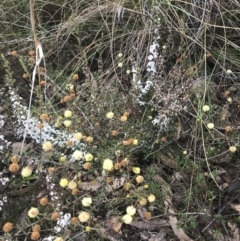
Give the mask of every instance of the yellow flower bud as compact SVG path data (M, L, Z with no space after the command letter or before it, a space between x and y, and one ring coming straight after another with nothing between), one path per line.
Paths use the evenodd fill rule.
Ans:
M136 174L139 174L141 170L139 167L132 167L132 171Z
M67 119L68 118L72 117L72 111L68 110L67 109L64 113L64 115Z
M21 171L22 178L23 177L28 177L32 175L32 171L33 171L31 167L27 166L25 167L23 167Z
M68 186L68 180L66 178L62 178L59 183L62 188L63 186L63 188L67 186Z

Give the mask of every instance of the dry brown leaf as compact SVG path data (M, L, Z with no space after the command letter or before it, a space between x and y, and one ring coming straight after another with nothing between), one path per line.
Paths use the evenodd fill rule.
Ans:
M21 148L24 153L26 151L33 147L32 143L27 144L23 144L23 149L22 146L22 142L16 142L12 144L12 155L19 155L21 152Z
M119 218L112 216L110 222L107 222L108 224L109 229L111 229L118 233L119 233L122 226L122 222L119 221Z
M82 182L80 186L80 190L81 189L85 191L95 191L99 189L102 185L101 183L103 179L104 178L100 177L96 179L89 182Z
M173 158L171 157L171 153L168 154L170 155L165 155L159 152L158 155L157 159L161 162L166 166L170 168L177 168L178 165L177 164Z
M166 241L165 236L166 236L166 232L162 230L158 233L156 234L154 234L156 235L148 240L150 241Z
M125 177L120 177L122 178L115 178L112 180L112 184L111 185L107 185L106 187L106 191L111 192L123 186L124 183L126 179Z
M130 225L138 228L142 230L147 230L149 231L158 230L162 227L165 226L169 226L169 225L168 221L164 220L159 220L155 221L151 220L147 221L146 219L146 221L142 221L136 222L138 221L131 222L131 224Z
M239 228L236 228L233 234L233 238L232 241L240 241L240 233Z
M240 212L240 204L230 204L231 207L235 210L239 212Z

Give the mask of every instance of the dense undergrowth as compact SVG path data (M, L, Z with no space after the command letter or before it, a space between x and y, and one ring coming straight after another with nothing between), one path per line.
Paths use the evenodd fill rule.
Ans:
M0 216L0 221L2 240L115 240L237 240L239 233L239 195L240 185L238 180L240 164L239 155L240 105L239 90L239 3L235 1L169 1L133 0L115 1L60 1L29 1L1 1L0 38L0 93L1 97L0 118Z

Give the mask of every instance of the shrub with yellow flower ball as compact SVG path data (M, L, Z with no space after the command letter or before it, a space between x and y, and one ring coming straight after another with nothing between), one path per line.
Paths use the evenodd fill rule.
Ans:
M80 222L87 222L90 218L90 214L89 213L85 211L81 211L79 214L78 218Z
M70 181L68 184L68 188L71 190L73 190L77 188L77 183L74 181Z
M63 123L66 128L67 126L67 128L71 126L72 124L73 123L69 120L65 120Z
M65 240L61 237L57 237L52 241L63 241Z
M142 175L138 175L136 178L136 182L139 184L143 182L144 181L144 177Z
M132 171L136 174L139 174L141 170L139 167L132 167Z
M68 110L67 109L64 113L64 115L67 119L68 118L72 117L72 111Z
M136 212L136 208L133 206L128 206L126 209L126 213L131 216L133 216Z
M93 160L93 155L91 153L87 153L84 158L85 158L85 161L89 162Z
M59 183L61 187L65 188L66 187L68 186L68 180L66 178L62 178Z
M27 167L23 167L21 171L21 176L24 178L26 178L32 175L32 171L33 171L31 167L29 166L25 166Z
M38 208L32 207L28 212L28 216L31 218L36 218L38 216L39 212Z
M126 214L122 217L122 221L126 224L130 224L132 222L133 218L131 215L127 214Z
M85 207L87 207L91 205L92 203L92 198L90 197L84 197L81 202L83 203L81 204Z
M150 194L148 197L148 201L150 202L154 202L156 199L155 195L154 194Z
M114 113L112 112L108 112L106 115L106 116L108 119L112 119L114 117Z
M237 149L236 146L230 146L229 149L229 151L233 153L236 152Z
M52 142L48 141L44 143L43 142L42 149L46 152L51 151L53 149L53 145Z
M79 151L80 150L75 150L73 154L72 153L72 157L76 160L81 160L83 157L83 152Z
M114 167L113 162L113 161L109 159L105 159L103 163L103 169L109 171L113 170Z
M143 206L145 206L147 203L147 199L146 198L142 198L139 200L139 204Z
M86 226L85 230L86 232L90 232L91 231L91 227L90 226Z
M122 122L126 122L127 120L127 116L124 116L124 115L120 117L120 121Z
M81 134L83 133L78 132L73 134L73 138L77 140L81 140L83 135Z

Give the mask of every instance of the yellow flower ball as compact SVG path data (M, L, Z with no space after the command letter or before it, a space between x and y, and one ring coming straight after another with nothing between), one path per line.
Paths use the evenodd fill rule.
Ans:
M31 167L27 166L25 167L23 167L21 171L22 178L23 177L25 178L31 176L32 175L32 171L33 171Z
M75 150L73 154L72 153L72 157L76 160L81 160L83 157L83 153L80 151L79 150Z
M225 72L229 75L232 74L232 70L230 69L229 69Z
M138 140L136 139L134 139L132 143L134 145L138 145Z
M118 67L121 68L123 67L123 63L121 61L119 64L118 62Z
M63 124L64 124L65 127L70 127L72 124L73 123L69 120L65 120Z
M136 212L136 208L133 206L128 206L126 209L126 213L131 216L133 216Z
M88 212L82 211L81 213L80 211L78 218L80 222L87 222L90 218L90 214Z
M73 134L73 138L77 140L81 140L82 138L82 133L78 132Z
M229 149L229 151L233 153L236 152L237 148L234 146L230 146Z
M207 126L208 129L213 129L214 128L214 124L212 123L208 123Z
M92 203L92 198L90 197L84 197L81 202L83 203L81 204L85 207L89 207Z
M130 74L131 72L131 70L127 70L126 73L126 74Z
M93 141L93 137L92 136L89 136L86 138L86 142L91 143Z
M143 182L144 181L144 177L142 175L138 175L136 178L136 182L139 184Z
M187 155L187 151L185 149L183 152L183 155Z
M91 231L91 227L90 226L86 226L85 230L86 232L90 232Z
M64 163L66 160L66 156L61 156L59 159L60 162Z
M67 119L68 118L72 117L72 111L68 110L67 109L64 113L64 115Z
M119 53L118 56L120 58L124 55L121 53Z
M112 119L114 117L114 113L112 112L108 112L106 115L106 116L108 119Z
M132 222L133 218L131 215L127 214L122 217L122 221L126 224L130 224Z
M148 184L145 184L144 187L144 189L148 189Z
M139 174L141 170L139 167L132 167L132 171L136 174Z
M208 112L210 109L211 108L207 105L204 105L202 109L204 112Z
M39 212L38 208L33 207L28 211L28 215L30 218L34 218L38 216L37 215L39 214Z
M67 84L65 88L67 90L73 90L74 89L74 85L72 84Z
M70 181L68 184L68 188L71 190L73 190L77 188L77 183L74 181Z
M62 178L59 183L62 188L63 186L63 188L67 186L68 186L68 180L66 178Z
M125 115L121 116L120 121L122 122L126 122L127 120L127 116L123 116Z
M48 142L43 143L42 148L45 152L51 151L53 149L53 145L50 141L46 141Z
M103 163L103 169L109 171L111 171L113 169L114 165L113 166L113 161L109 159L105 159Z
M65 240L61 237L57 237L52 241L63 241Z
M145 206L147 203L147 199L146 198L142 198L139 200L139 204L143 206Z
M86 161L89 162L87 161L92 161L93 159L93 155L91 153L87 153L84 158L85 158Z
M155 195L151 194L148 196L148 201L150 202L154 202L156 199Z

